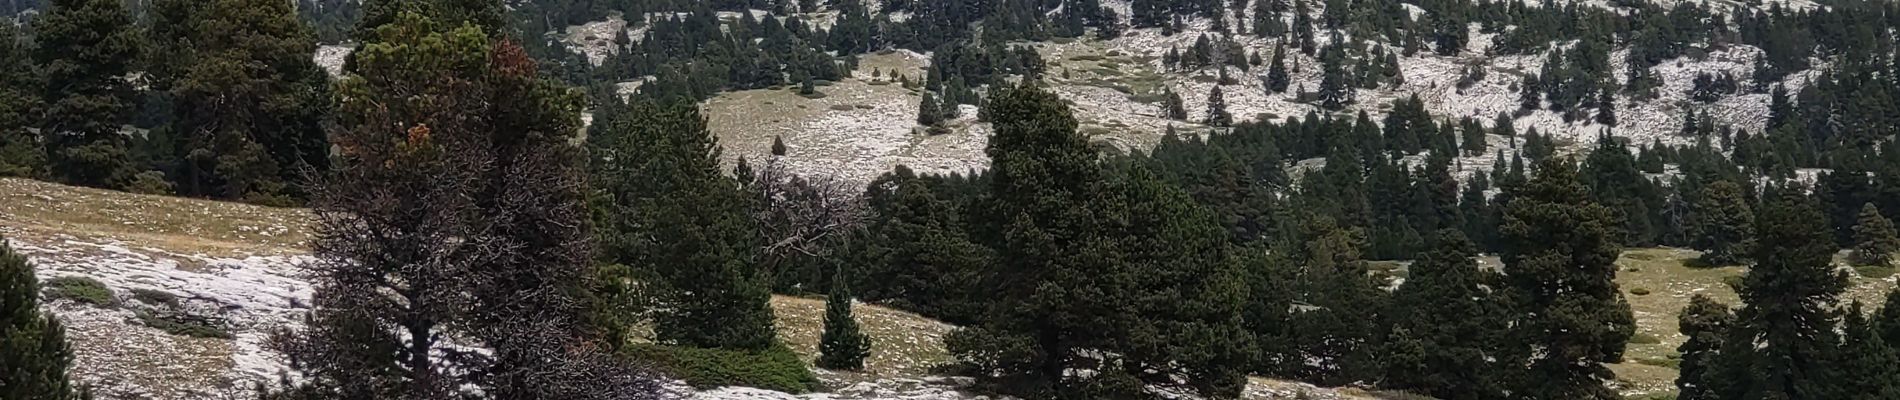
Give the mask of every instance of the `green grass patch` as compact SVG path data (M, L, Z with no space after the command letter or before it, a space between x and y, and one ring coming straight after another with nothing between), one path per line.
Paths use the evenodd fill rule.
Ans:
M103 307L115 306L116 302L110 289L100 282L92 278L71 276L52 278L43 283L46 296L52 299L65 299L80 303Z
M1634 288L1629 290L1629 293L1636 296L1645 296L1651 294L1651 291L1645 288Z
M830 110L835 111L851 111L857 109L851 105L840 104L836 105L833 105L829 107Z
M1072 60L1077 61L1101 61L1105 59L1105 57L1101 55L1089 54L1082 55L1077 55L1069 58Z
M1635 334L1629 339L1628 343L1633 344L1659 344L1663 342L1660 339L1652 335L1640 332Z
M136 314L142 324L165 332L173 335L203 338L229 339L234 337L229 331L212 321L180 315L162 315L152 312L141 311Z
M1892 267L1872 266L1860 266L1855 268L1856 272L1862 277L1872 279L1885 279L1896 274L1896 268Z
M177 296L171 293L157 290L139 288L130 290L132 299L152 306L177 307L181 305Z
M703 389L727 386L745 386L791 393L803 393L816 390L820 383L798 355L782 344L758 352L722 349L709 349L656 345L635 345L627 350L629 356L654 362L659 368L697 388Z
M809 94L799 94L799 96L809 99L821 99L827 97L828 95L821 91L814 91Z

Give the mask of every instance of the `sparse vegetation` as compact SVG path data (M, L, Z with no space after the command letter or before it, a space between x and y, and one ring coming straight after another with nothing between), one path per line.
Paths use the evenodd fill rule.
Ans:
M659 368L697 388L710 388L728 386L747 386L793 393L804 393L817 389L820 382L813 376L805 363L787 347L780 344L757 351L650 345L634 345L627 350L628 356L656 363Z
M174 308L181 306L181 302L175 294L168 292L158 290L139 288L130 290L131 298L136 301L153 306L158 306Z
M156 312L141 310L135 314L141 324L174 335L201 338L229 339L233 337L230 331L214 320L180 313L176 314L163 314Z
M117 302L111 290L101 282L92 278L80 276L64 276L46 280L43 284L45 295L50 299L62 299L100 307L111 307L116 306Z

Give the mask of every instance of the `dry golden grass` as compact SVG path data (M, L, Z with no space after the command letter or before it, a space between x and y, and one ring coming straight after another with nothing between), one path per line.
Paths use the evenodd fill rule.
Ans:
M1738 297L1725 281L1738 278L1747 272L1747 267L1696 268L1684 264L1701 254L1692 250L1661 248L1628 249L1618 261L1617 281L1630 304L1637 323L1637 336L1657 339L1653 341L1634 341L1627 346L1624 362L1609 365L1617 374L1626 394L1671 393L1678 371L1668 362L1679 356L1676 350L1687 338L1678 333L1677 316L1694 294L1703 294L1719 302L1735 307L1742 305ZM1856 275L1852 278L1850 288L1843 301L1858 301L1877 306L1894 285L1890 280ZM1650 293L1636 296L1639 288Z
M854 315L862 330L870 337L872 345L863 375L870 377L913 377L927 375L930 368L951 361L942 339L954 326L911 313L867 304L859 303L854 306ZM825 311L825 300L785 296L775 296L772 300L781 339L810 363L817 358Z
M67 186L17 178L0 178L0 227L5 227L5 234L48 241L64 237L116 241L181 253L231 257L262 254L302 253L308 236L305 227L310 216L305 209L263 207L245 204L137 194Z

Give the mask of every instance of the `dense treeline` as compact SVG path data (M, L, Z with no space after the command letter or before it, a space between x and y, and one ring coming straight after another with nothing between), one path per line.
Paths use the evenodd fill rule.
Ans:
M1586 155L1501 158L1494 172L1473 171L1460 183L1443 155L1410 162L1389 156L1400 149L1361 152L1357 142L1379 143L1405 125L1323 117L1279 123L1246 123L1205 138L1168 137L1150 154L1105 157L1085 150L1064 113L1054 99L1027 101L1049 95L1029 86L992 94L989 111L1000 135L992 144L993 170L972 176L921 176L901 168L874 183L866 194L874 216L865 226L875 245L864 249L861 281L867 299L973 325L952 338L952 352L1001 390L1038 397L1112 393L1132 387L1183 384L1209 394L1224 393L1226 379L1245 371L1327 384L1361 384L1454 398L1619 398L1602 384L1614 376L1600 364L1618 362L1635 323L1613 279L1622 246L1672 245L1701 249L1709 266L1753 265L1740 290L1750 308L1803 304L1814 317L1790 316L1792 311L1748 311L1741 322L1686 323L1685 368L1685 393L1714 385L1700 379L1753 380L1732 375L1746 371L1840 371L1787 379L1838 390L1890 375L1822 366L1747 364L1789 359L1773 349L1727 349L1732 361L1689 350L1717 348L1731 325L1791 335L1790 351L1815 352L1844 361L1866 343L1810 337L1833 333L1849 314L1838 307L1839 289L1825 289L1801 301L1775 299L1846 284L1831 262L1837 247L1892 249L1891 223L1883 215L1875 177L1900 172L1890 160L1879 174L1824 173L1814 186L1782 179L1754 179L1706 141L1688 147L1639 146L1647 157L1634 156L1626 142L1606 133ZM1108 322L1133 317L1145 324L1194 312L1151 312L1117 302L1125 298L1202 305L1240 303L1237 319L1167 322L1185 332L1241 328L1248 341L1202 343L1232 354L1177 350L1172 364L1184 382L1161 383L1144 374L1079 378L1049 372L1149 363L1118 346L1135 346L1143 336L1119 337ZM1143 288L1174 287L1177 294L1209 295L1205 280L1173 281L1171 271L1203 271L1183 264L1152 268L1139 241L1118 246L1093 244L1140 238L1168 238L1174 256L1205 268L1233 265L1234 272L1195 272L1237 293L1220 301L1141 295ZM1140 188L1143 181L1196 206L1146 214L1175 216L1170 222L1111 214L1142 198L1115 188ZM1326 166L1287 178L1285 159L1306 157L1298 141L1341 137L1327 145ZM1373 259L1415 259L1403 286L1367 268ZM1007 321L1064 321L1102 317L1086 337L1036 331L1074 332L1057 322L1017 325ZM1479 270L1472 258L1480 252L1499 254L1503 270ZM1779 271L1801 267L1840 281L1827 285ZM1665 158L1682 172L1665 175L1644 172L1643 164ZM1714 306L1698 302L1683 318L1702 321ZM1130 236L1108 228L1128 221L1147 228ZM1135 273L1149 284L1119 287L1120 273ZM1036 296L1014 299L1010 285L1037 287ZM1831 223L1822 210L1849 209L1844 224ZM1175 224L1192 224L1194 234L1164 232ZM1033 147L1004 138L1034 133ZM1788 320L1809 321L1793 327L1763 326ZM1865 263L1888 262L1892 253L1878 253ZM1088 298L1063 296L1073 289L1095 294ZM1433 130L1431 134L1452 142L1451 132Z
M1441 1L1412 4L1426 11L1414 17L1398 1L1141 1L1124 17L1094 1L737 1L605 0L527 2L498 11L496 31L517 39L549 74L608 98L614 82L647 80L639 92L651 99L701 100L723 90L799 86L801 94L819 96L818 83L850 76L857 55L895 47L937 54L926 75L902 79L923 83L936 101L919 111L926 125L958 116L956 104L983 105L981 91L1002 75L1037 76L1044 67L1028 48L1003 46L1011 40L1119 34L1129 28L1161 27L1163 35L1186 30L1184 23L1210 21L1214 30L1163 58L1172 69L1215 68L1231 82L1230 69L1268 68L1265 91L1299 91L1299 98L1335 111L1355 102L1355 90L1403 83L1398 58L1424 51L1461 54L1470 40L1465 22L1475 22L1480 32L1495 33L1491 55L1548 53L1542 67L1515 80L1524 110L1550 109L1570 120L1616 126L1617 92L1652 99L1662 82L1650 69L1664 60L1743 44L1762 49L1762 60L1748 76L1715 73L1697 81L1689 97L1706 103L1745 91L1773 94L1768 130L1739 135L1722 134L1715 147L1742 154L1735 162L1784 176L1799 167L1872 171L1880 140L1900 124L1890 111L1900 94L1890 30L1900 14L1891 3L1850 1L1799 11L1772 5L1719 12L1699 4L1616 3L1611 10L1577 4ZM325 168L316 127L323 117L328 83L295 53L309 50L302 44L211 54L198 51L234 34L287 43L348 41L389 16L374 3L301 0L293 9L308 27L284 23L278 15L198 16L213 7L157 1L120 6L94 0L8 5L39 8L21 29L5 29L7 51L38 57L7 57L32 72L0 82L0 118L13 122L0 137L0 148L15 153L0 170L84 185L286 204L302 202L301 175ZM597 67L564 45L565 27L602 18L617 12L641 38L618 33L611 53ZM1286 51L1315 55L1323 78L1317 87L1288 88ZM250 83L216 82L207 74L233 60L264 64L242 73ZM1780 84L1781 78L1811 67L1814 57L1827 61L1828 69L1796 90ZM1279 39L1273 54L1245 54L1235 42L1242 35ZM252 110L200 110L199 103L238 98ZM242 121L283 127L239 132L216 127ZM1233 116L1212 107L1199 121L1228 125ZM1629 49L1624 71L1614 71L1609 58L1618 49ZM1711 123L1687 123L1685 133L1715 134ZM835 23L820 28L805 17L833 15ZM1466 70L1465 80L1487 79L1479 68ZM1696 111L1685 111L1684 121L1708 120ZM1409 154L1425 148L1400 140ZM126 125L146 134L120 135ZM98 43L67 43L66 36ZM73 46L100 49L85 54Z

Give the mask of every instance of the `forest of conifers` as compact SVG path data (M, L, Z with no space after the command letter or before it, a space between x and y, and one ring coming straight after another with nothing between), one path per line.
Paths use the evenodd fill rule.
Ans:
M1681 315L1679 399L1900 399L1900 295L1881 305L1842 304L1848 276L1835 262L1888 266L1900 244L1889 216L1900 212L1900 68L1895 51L1900 4L1844 0L1817 9L1715 13L1696 3L1617 2L1618 12L1572 4L1454 0L1132 1L1126 18L1093 0L626 0L521 2L474 0L52 0L7 3L0 48L0 174L108 189L310 208L316 217L309 272L317 293L305 326L281 330L271 343L300 378L260 388L264 399L642 399L667 397L663 379L694 359L768 360L783 354L768 301L773 294L830 294L823 368L857 369L870 349L850 316L852 298L914 312L960 326L945 342L957 362L943 372L978 377L984 390L1034 399L1132 399L1178 392L1234 398L1252 375L1404 391L1444 399L1617 399L1612 372L1636 326L1615 274L1624 247L1696 248L1707 267L1748 266L1734 305L1698 296ZM1399 80L1397 54L1461 51L1468 22L1499 36L1491 51L1529 55L1566 43L1520 83L1522 107L1616 126L1615 93L1651 93L1660 85L1647 69L1698 42L1743 43L1763 49L1765 59L1750 76L1704 75L1694 83L1697 102L1745 91L1771 94L1766 131L1742 131L1685 111L1687 145L1631 142L1607 127L1582 151L1559 151L1548 134L1513 127L1513 116L1432 115L1417 97L1395 100L1388 115L1319 111L1278 121L1245 120L1214 101L1205 118L1170 108L1170 117L1220 127L1207 135L1166 132L1154 149L1106 150L1079 132L1069 105L1038 83L1048 67L1026 42L1176 25L1233 11L1250 17L1165 58L1171 69L1266 70L1268 91L1288 92L1283 51L1319 55L1324 78L1309 98L1329 111L1357 101L1352 92ZM857 56L886 49L931 51L920 124L968 103L992 126L986 170L939 176L899 167L861 188L788 173L775 158L743 159L730 168L696 103L723 91L840 81L855 72ZM0 366L0 394L65 400L86 394L66 383L58 325L35 312L31 267L9 252L0 257L0 283L0 319L0 343L24 361ZM609 14L659 16L631 48L595 66L542 33ZM828 30L772 17L721 23L714 11L748 9L784 14L823 9L840 13ZM357 46L337 77L311 60L321 41ZM810 371L784 366L749 384L811 389ZM1272 55L1229 52L1235 34L1286 39ZM1405 279L1368 271L1369 260L1411 260ZM1455 158L1496 154L1489 172L1462 174ZM1780 78L1812 67L1825 72L1791 94ZM1608 60L1613 48L1631 48L1622 81ZM621 97L612 83L650 76L638 93ZM1510 137L1511 157L1483 138ZM1498 255L1502 268L1480 268L1481 254ZM1287 168L1309 158L1324 160L1318 169Z

